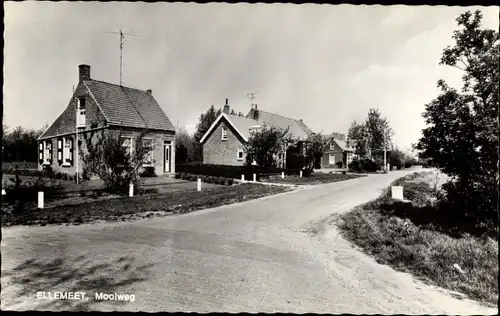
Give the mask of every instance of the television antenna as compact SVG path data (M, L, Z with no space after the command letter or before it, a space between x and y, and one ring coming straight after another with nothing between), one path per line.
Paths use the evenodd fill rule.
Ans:
M251 92L253 93L248 93L245 95L251 99L251 105L252 107L256 104L254 104L254 100L256 97L257 92Z
M122 86L123 80L122 81L123 75L123 45L126 41L125 39L125 35L135 37L136 37L140 36L134 33L126 33L121 30L118 31L105 31L102 33L108 34L112 34L119 35L120 41L120 46L119 44L120 50L120 86Z

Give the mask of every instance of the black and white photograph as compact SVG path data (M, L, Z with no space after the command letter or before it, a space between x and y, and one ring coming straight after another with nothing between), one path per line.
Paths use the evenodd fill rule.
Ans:
M499 155L500 10L498 6L479 6L277 3L89 2L5 1L4 6L3 95L2 112L1 311L120 312L407 314L498 315Z

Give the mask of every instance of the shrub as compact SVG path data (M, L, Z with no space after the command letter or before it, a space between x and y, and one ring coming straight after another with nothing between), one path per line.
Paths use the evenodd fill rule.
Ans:
M182 176L178 173L176 173L174 177L176 179L180 179L181 177Z
M411 162L406 162L404 166L404 168L411 168L413 166Z
M155 172L155 168L153 167L144 167L144 170L140 173L140 177L144 177L148 178L151 177L155 177L157 176Z
M233 179L229 178L227 178L226 181L226 185L230 186L233 185L234 181Z
M252 179L253 173L262 174L280 174L283 172L288 175L298 174L300 169L285 169L273 167L265 168L261 168L257 166L237 166L219 165L195 163L186 164L177 166L176 167L179 172L185 172L195 174L210 176L214 176L230 178L235 179L241 179L242 173L245 177L245 179Z
M219 178L218 180L218 184L221 185L225 185L226 180L223 178Z
M355 172L373 172L377 171L378 167L377 163L369 159L354 159L349 166L349 170Z
M335 164L336 168L342 168L343 164L342 162L338 162Z

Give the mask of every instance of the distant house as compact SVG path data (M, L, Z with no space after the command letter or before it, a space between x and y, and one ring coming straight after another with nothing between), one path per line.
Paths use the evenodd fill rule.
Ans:
M39 170L46 166L52 166L53 170L70 174L74 174L77 170L82 171L82 155L74 142L78 134L79 145L84 143L83 134L93 131L103 130L121 135L124 146L130 149L139 133L144 132L143 145L150 149L143 167L154 167L156 174L166 174L175 172L175 146L174 142L175 130L170 120L153 97L151 89L145 91L91 79L89 65L80 65L78 84L70 100L68 105L62 113L38 139L39 153ZM75 161L79 158L78 165Z
M203 146L203 163L208 164L212 164L233 165L240 166L245 164L246 160L245 146L250 138L252 132L260 130L264 125L278 127L283 129L288 128L291 135L298 143L296 147L288 148L277 157L278 162L280 166L286 167L287 155L291 153L303 153L304 149L303 143L312 132L303 121L289 118L276 114L260 110L254 104L246 116L232 115L227 98L221 114L215 121L200 141Z
M347 168L353 159L357 157L356 152L358 144L356 140L352 140L346 139L345 134L335 133L330 134L322 136L327 144L327 148L322 157L321 162L321 168Z

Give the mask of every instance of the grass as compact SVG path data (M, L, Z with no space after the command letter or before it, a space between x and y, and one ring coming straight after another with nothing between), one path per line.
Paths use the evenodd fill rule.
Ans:
M422 197L432 192L422 179L430 178L425 175L421 177L414 174L396 182L404 187L405 198L413 202L407 203L392 201L387 192L376 200L363 205L342 216L338 224L344 236L370 254L380 263L387 264L400 271L409 272L426 281L451 290L463 293L472 298L488 304L496 304L498 300L498 240L485 235L478 237L464 232L466 228L450 224L455 230L445 230L442 222L447 219L429 201L426 205ZM465 273L461 274L452 267L457 263ZM456 231L457 226L462 233ZM436 219L432 220L433 215Z
M266 182L274 183L293 184L301 184L314 185L328 183L350 180L355 178L364 177L365 175L342 174L336 173L322 173L318 172L314 173L307 177L301 177L298 175L291 175L287 176L283 179L279 176L275 176L271 178L263 180Z
M16 215L6 212L2 212L2 227L22 225L27 225L76 224L87 223L100 220L109 221L129 220L159 216L166 216L174 214L188 213L198 210L255 199L261 197L285 192L290 190L289 188L256 184L244 184L235 186L221 186L199 191L170 192L172 193L138 196L133 198L116 198L72 205L64 205L46 209L26 211L20 215Z

